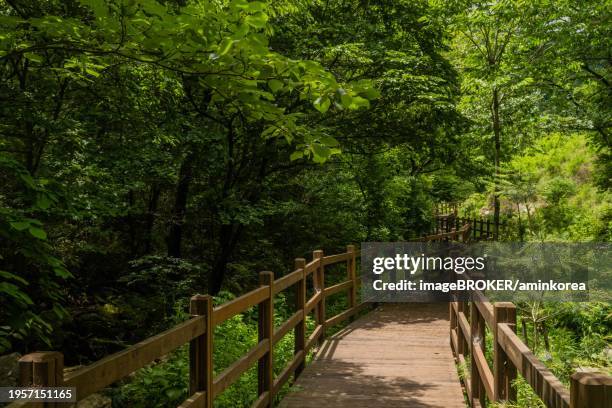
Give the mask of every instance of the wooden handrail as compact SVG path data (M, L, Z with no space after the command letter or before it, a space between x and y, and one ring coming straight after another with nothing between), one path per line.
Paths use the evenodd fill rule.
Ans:
M275 281L273 290L275 295L276 294L295 284L303 278L303 269L298 269L293 272L289 274L282 277Z
M498 324L499 344L517 369L530 384L537 384L535 391L547 406L560 407L570 407L570 395L567 389L563 385L520 339L508 324Z
M329 256L326 256L322 258L323 265L328 265L337 263L342 262L347 260L349 255L348 251L347 253L343 253Z
M421 237L417 239L412 240L409 242L431 242L449 240L453 240L457 241L466 242L469 237L469 232L471 228L471 223L466 223L460 228L453 228L446 232Z
M214 308L213 317L214 326L217 326L230 318L239 314L254 306L259 304L269 298L269 289L265 287L260 287L249 292L224 304Z
M56 352L41 352L28 354L20 359L20 386L76 386L79 401L138 370L184 344L189 344L190 365L189 398L181 404L180 408L197 407L211 408L214 399L254 364L258 362L259 393L252 407L271 407L276 394L290 378L299 376L306 362L306 354L325 338L325 329L351 318L365 307L365 303L357 304L357 289L361 281L356 275L356 260L361 253L349 245L346 253L324 256L322 251L314 251L312 262L306 263L304 259L296 259L294 271L278 279L270 272L260 273L260 287L213 309L211 296L196 295L191 299L190 319L166 331L76 371L63 374L63 354ZM485 406L487 396L490 401L512 400L516 398L511 382L519 371L549 408L597 408L607 393L603 391L612 385L610 377L581 373L572 377L572 387L570 393L516 335L516 310L512 303L490 303L481 292L474 292L472 302L450 302L450 336L453 353L460 363L466 362L466 355L471 359L471 367L465 383L468 400L473 407ZM212 349L214 327L254 306L259 308L259 343L213 379ZM273 296L291 287L296 287L296 311L275 330ZM273 346L292 330L295 334L294 356L277 377L273 376ZM325 298L348 291L349 307L334 316L326 317ZM347 280L325 288L325 266L346 262ZM493 333L494 368L490 368L486 360L485 327L489 327ZM458 231L426 237L430 240L465 237L470 228L469 224ZM314 310L316 325L310 336L306 337L305 322L308 315ZM315 292L310 299L306 299L306 281L311 278ZM10 408L36 407L35 403L11 403Z
M516 392L512 383L519 372L548 408L608 407L610 403L609 397L612 378L603 374L577 373L572 378L572 387L569 391L519 338L516 334L516 308L512 303L506 302L492 303L480 292L473 292L471 302L451 302L449 307L450 315L450 340L453 353L458 362L463 363L469 358L471 362L470 368L464 379L467 397L471 407L484 407L487 399L494 402L516 400ZM493 334L493 369L490 368L485 357L486 352L485 327L489 328Z
M20 359L20 386L65 386L76 387L78 401L122 379L185 344L190 344L190 379L189 396L179 408L201 407L210 408L215 397L231 385L247 370L258 361L259 393L252 407L269 407L282 386L293 376L297 377L305 366L307 352L325 337L325 329L355 315L367 304L356 304L356 291L360 282L355 273L356 260L361 254L350 244L345 253L323 256L323 251L315 251L312 261L307 264L304 259L296 259L294 271L278 279L274 279L272 272L261 272L260 277L261 286L213 309L211 296L196 295L192 298L190 308L192 318L170 329L76 371L67 374L63 374L63 355L58 352L42 352L28 354ZM231 318L253 307L259 307L259 343L213 379L212 348L214 328ZM276 379L273 375L273 347L292 329L295 333L295 355ZM296 312L274 330L274 319L273 296L293 286L296 288ZM349 307L337 315L327 318L325 308L325 297L348 291ZM324 266L346 262L348 280L325 288ZM310 336L306 337L305 320L312 311L316 312L316 327ZM315 293L309 300L305 299L306 280L312 276ZM10 408L25 408L39 406L32 402L11 403Z
M64 378L63 385L69 387L76 387L79 400L121 379L201 335L206 332L206 317L202 316L193 318L166 331L143 341L124 350L102 359L84 368L67 374Z

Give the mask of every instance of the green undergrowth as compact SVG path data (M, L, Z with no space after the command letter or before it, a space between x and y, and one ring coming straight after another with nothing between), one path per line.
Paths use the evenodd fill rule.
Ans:
M569 390L571 374L579 370L599 371L612 376L612 305L600 302L569 302L565 303L518 303L517 332L520 338L561 382ZM545 406L525 379L519 374L513 385L517 394L517 400L511 403L489 403L488 406L494 408L539 408ZM485 356L490 367L493 368L493 336L487 328L485 340L486 347ZM458 364L457 369L461 380L468 378L470 370L469 356L464 364Z
M189 356L188 346L183 346L160 361L136 372L129 381L111 389L109 393L113 401L113 407L152 407L156 408L175 407L184 401L188 396ZM257 308L252 308L244 313L233 317L215 328L213 359L215 377L219 374L246 353L258 343L257 322ZM220 408L251 406L257 397L257 366L253 365L250 369L243 373L237 381L215 398L214 406ZM274 347L274 372L277 377L293 357L294 345L293 331L289 331ZM281 295L275 298L275 326L277 327L290 316L292 308L288 306L288 301ZM218 305L233 298L229 293L223 293L214 300ZM280 400L290 387L287 383L276 396ZM312 331L315 322L309 317L306 322L308 330ZM177 321L186 319L186 312L177 313ZM183 306L176 309L184 310Z
M189 355L188 346L183 346L156 363L142 369L137 372L126 381L107 391L113 400L113 407L156 408L176 407L188 397L189 363ZM216 376L248 352L258 342L257 321L257 308L253 307L246 312L233 317L215 328L213 357L214 365L213 369ZM255 364L240 376L238 380L215 398L214 407L221 408L249 407L257 397L257 365ZM273 354L275 379L281 372L290 362L294 354L294 332L290 331L275 345ZM295 312L293 293L287 294L281 293L275 296L274 308L275 324L277 328ZM346 291L330 297L326 304L327 318L332 317L348 308L348 297ZM326 276L326 285L330 286L346 279L346 265L330 267ZM176 314L175 319L177 323L187 319L186 304L179 302L176 306ZM310 313L306 321L306 336L310 335L315 329L314 313ZM284 385L276 396L276 400L280 401L291 388L291 380ZM215 304L219 305L233 298L231 294L225 292L215 298ZM347 325L348 320L329 328L326 335L332 335ZM313 351L307 355L307 363L312 359ZM312 287L306 295L312 297Z

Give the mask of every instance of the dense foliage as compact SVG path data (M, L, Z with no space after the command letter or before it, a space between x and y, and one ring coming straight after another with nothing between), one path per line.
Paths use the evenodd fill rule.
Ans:
M277 277L289 271L294 257L305 256L316 247L334 252L350 242L407 240L429 231L435 202L460 202L463 213L506 220L511 227L498 238L522 241L610 241L612 224L610 138L612 115L610 6L601 0L572 1L306 0L0 0L0 352L54 349L65 351L68 365L88 363L172 325L185 316L186 298L197 292L215 294L219 302L256 286L259 270L273 270ZM533 345L563 380L579 365L610 367L611 305L595 304L583 306L521 305L528 338L547 338ZM115 404L173 406L186 395L186 350L180 350L165 361L139 372L132 383L113 393ZM237 358L257 336L253 317L248 313L219 328L215 336L237 338L214 351L220 368ZM219 407L248 402L253 395L250 372L218 400ZM291 340L287 337L279 347L278 358L289 358ZM277 300L281 317L289 309L284 299ZM523 401L534 398L525 390Z

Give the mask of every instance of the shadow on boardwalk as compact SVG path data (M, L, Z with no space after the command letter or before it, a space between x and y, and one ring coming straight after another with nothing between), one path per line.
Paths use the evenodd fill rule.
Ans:
M292 390L279 405L284 408L333 407L369 408L382 407L447 408L464 407L463 395L459 382L449 344L448 304L384 304L327 339L319 350L312 364L308 366Z

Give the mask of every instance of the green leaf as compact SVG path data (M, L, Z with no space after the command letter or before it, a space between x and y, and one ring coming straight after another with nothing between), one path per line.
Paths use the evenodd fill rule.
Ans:
M376 99L380 97L380 91L376 89L371 87L372 88L368 88L360 92L360 94L370 100Z
M46 240L47 239L47 235L45 231L42 229L36 227L30 226L30 227L28 230L31 235L37 238L42 240Z
M252 12L260 12L265 10L266 8L266 4L262 2L258 1L246 2L240 1L238 1L234 3L234 7L238 8Z
M101 18L108 17L109 13L108 6L105 1L93 0L80 0L80 3L87 6L92 9L93 13L97 18Z
M25 285L28 285L29 283L27 281L20 277L11 273L4 271L0 270L0 277L4 278L5 279L9 279L17 281Z
M370 104L368 100L364 98L358 96L354 97L353 97L351 106L349 107L352 109L369 108Z
M53 268L55 275L61 278L66 279L74 276L67 270L67 269L62 266L58 266Z
M268 83L268 85L272 91L273 93L277 93L279 90L283 88L284 84L282 81L274 79L271 79Z
M19 287L13 284L5 282L0 282L0 293L10 296L17 300L29 305L33 305L33 302L29 296L25 293L21 291Z
M337 145L339 144L337 140L331 136L327 135L324 135L319 138L319 141L326 146L331 147L339 146Z
M21 221L17 222L10 222L11 227L19 231L22 231L30 227L30 222L26 221Z
M23 23L24 21L26 21L21 18L13 16L9 16L1 15L0 18L0 25L13 26L13 27Z
M269 18L265 13L261 12L257 12L256 14L250 15L245 18L245 22L251 26L258 29L263 28L264 28Z
M24 54L24 56L29 60L37 63L41 63L45 60L44 59L43 57L39 55L34 53L29 52Z
M222 41L219 46L219 50L218 55L222 56L228 53L235 41L229 38Z
M297 160L303 157L304 155L303 151L294 151L290 156L290 160L293 161Z
M315 161L319 161L317 162L323 161L329 157L331 152L330 148L324 145L318 144L313 144L312 146L312 150L315 156Z
M52 203L52 202L46 194L38 194L36 202L36 206L44 210L49 208Z
M9 351L11 347L11 343L6 339L2 337L0 337L0 353L4 353Z
M32 177L28 174L23 173L19 175L21 179L29 188L33 189L37 188L36 183Z
M352 96L347 93L341 95L341 100L342 104L344 107L348 107L351 105L352 101Z
M329 98L325 96L321 96L315 100L313 104L314 106L319 112L324 113L329 109L331 103Z

